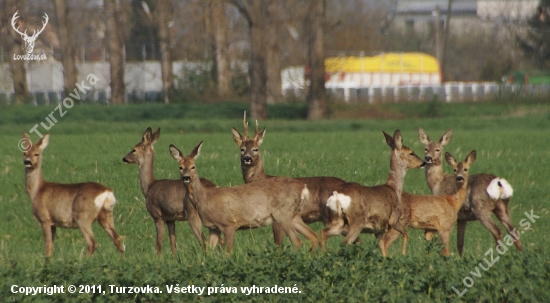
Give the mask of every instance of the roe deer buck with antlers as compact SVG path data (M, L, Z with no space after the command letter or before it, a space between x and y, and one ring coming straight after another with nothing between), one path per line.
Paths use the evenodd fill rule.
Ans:
M414 229L420 229L432 232L438 232L445 247L443 251L443 256L449 256L450 252L449 239L452 228L457 221L457 215L463 204L467 194L468 171L470 167L474 162L476 158L476 152L474 149L466 158L463 162L457 162L455 158L449 153L445 153L446 160L449 165L453 167L456 187L458 189L454 194L437 196L431 195L413 195L404 192L402 196L403 213L400 218L400 222L403 227L410 227ZM391 229L384 235L385 250L387 251L392 243L398 238L400 233L396 229ZM404 255L406 251L407 239L404 239L402 247L402 254Z
M479 220L485 228L489 230L497 243L502 237L502 232L491 217L491 213L494 213L509 233L515 229L511 221L509 209L509 203L514 190L505 179L489 174L475 174L470 176L467 186L467 198L458 214L457 227L457 246L460 257L463 251L465 230L467 222L472 221ZM447 195L457 191L453 176L444 173L441 161L441 156L444 146L451 142L452 130L448 130L438 141L432 141L421 127L418 130L420 140L425 146L426 176L428 185L433 195ZM522 243L518 239L514 244L518 250L523 251ZM431 232L426 232L426 238L431 240Z
M154 155L154 145L160 137L160 127L153 133L151 128L148 127L142 137L142 141L135 146L130 153L123 158L123 161L129 164L139 164L140 184L146 203L146 207L152 218L155 223L157 237L156 238L156 250L159 255L162 250L162 243L164 236L164 223L168 227L171 251L174 256L176 252L176 244L175 221L183 221L188 220L192 230L200 243L201 247L205 248L202 230L202 224L196 210L189 202L185 200L186 194L186 189L183 185L181 179L173 180L155 180L153 169ZM202 178L200 181L205 187L215 187L216 185L207 179Z
M240 148L241 152L241 169L245 183L249 183L274 177L265 173L262 160L259 149L265 135L266 129L264 128L258 132L258 122L256 121L255 133L253 138L249 138L248 129L248 124L246 121L246 111L243 118L244 135L242 135L234 128L232 128L233 139ZM328 221L328 210L326 206L326 202L336 188L347 181L334 177L316 176L318 177L310 177L294 178L294 179L306 184L310 194L310 199L306 200L301 211L302 220L307 224L321 221L326 225ZM276 245L280 245L284 239L284 234L281 228L275 222L272 226Z
M288 178L276 177L238 186L217 188L204 187L198 180L198 175L195 163L202 146L201 141L186 158L175 146L171 145L170 150L172 157L179 162L181 177L187 188L187 196L196 208L204 225L209 229L210 233L217 236L210 239L210 246L215 248L220 231L225 234L227 255L232 252L235 230L262 227L277 222L288 236L294 246L301 246L301 241L296 234L296 230L310 241L312 251L316 249L318 245L317 234L310 229L302 220L300 216L300 210L304 202L308 198L309 192L306 185L298 181Z
M345 183L336 189L326 203L327 207L336 212L340 210L345 220L332 219L331 223L321 231L321 246L324 250L326 241L329 237L340 234L345 230L345 221L347 221L349 228L343 244L350 244L356 240L361 232L374 233L379 240L379 247L383 256L387 255L386 247L384 243L384 235L390 226L397 230L407 238L406 227L399 225L399 219L402 213L401 198L406 170L410 168L418 168L423 167L424 163L411 149L403 145L403 139L399 130L395 130L393 137L383 131L387 143L391 148L390 171L386 184L369 187L354 183Z
M93 236L92 223L97 220L112 239L119 252L124 254L124 248L114 227L113 210L116 200L112 190L99 183L93 182L69 184L63 184L44 181L42 174L42 154L49 142L49 133L40 138L28 151L24 151L25 181L27 192L32 202L32 211L34 217L42 227L45 243L46 254L49 258L53 254L55 236L57 227L66 228L79 228L84 237L88 247L87 253L88 257L93 254L98 245ZM24 133L22 137L31 143L29 135Z

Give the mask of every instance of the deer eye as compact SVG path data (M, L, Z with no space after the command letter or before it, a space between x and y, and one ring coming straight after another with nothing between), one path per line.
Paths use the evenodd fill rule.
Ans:
M455 168L454 170L455 174L457 171Z
M135 153L137 151L134 149L130 152Z
M195 169L195 166L192 166L191 169Z
M469 169L464 169L465 172L469 171L467 170Z
M183 170L183 167L181 166L178 168L181 170Z
M34 156L39 156L39 154L37 153L35 153Z
M258 152L258 148L254 148L253 150L254 152Z
M245 149L243 148L241 148L241 152L245 152Z
M436 149L436 152L440 152L440 149Z

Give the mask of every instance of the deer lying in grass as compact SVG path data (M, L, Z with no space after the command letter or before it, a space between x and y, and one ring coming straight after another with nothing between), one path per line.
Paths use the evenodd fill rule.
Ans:
M468 188L467 199L458 214L457 227L457 246L460 257L463 251L465 230L468 221L472 221L479 220L484 227L490 231L497 243L502 237L502 232L491 217L491 213L494 213L509 233L515 229L512 223L509 208L509 203L514 190L506 180L490 174L475 174L470 176L468 183ZM443 147L451 141L452 134L452 130L447 131L438 141L431 141L422 128L418 128L419 139L425 146L426 176L428 185L433 195L447 195L456 192L456 187L453 176L444 173L441 161L441 156L443 152ZM514 244L518 250L522 251L523 247L519 239ZM431 240L431 232L426 232L426 238Z
M203 186L199 180L195 162L200 153L202 142L200 142L186 158L175 146L171 145L170 150L172 157L179 162L181 178L187 188L187 197L197 210L204 225L209 229L211 234L216 236L210 238L210 246L215 247L219 238L220 231L225 234L227 255L232 252L235 230L262 227L277 222L288 236L294 246L301 246L301 241L296 234L296 230L310 241L312 251L318 247L318 236L301 220L300 211L304 202L308 198L309 192L305 184L292 179L277 177L233 187L211 188Z
M183 221L188 220L192 230L200 243L201 247L205 248L201 221L195 208L185 200L186 190L181 180L155 180L153 169L154 155L154 145L160 137L160 127L153 133L151 128L147 128L142 137L142 141L135 146L130 153L123 158L123 161L129 164L139 164L140 184L146 203L146 207L155 223L156 231L156 250L159 255L162 250L162 243L164 235L164 223L168 227L171 251L175 256L176 248L175 221ZM201 179L201 183L207 187L214 187L217 185L206 179Z
M347 181L334 177L317 176L319 177L310 177L294 178L294 179L306 184L310 194L310 199L306 200L302 209L301 214L302 219L307 225L316 222L322 222L326 225L328 221L328 210L326 206L326 202L336 188ZM244 182L249 183L274 177L265 173L262 160L259 149L265 135L266 129L264 128L258 132L258 124L256 120L255 134L253 138L249 138L248 131L248 124L246 121L246 111L243 118L244 135L242 135L234 128L232 128L233 139L240 148L241 152L241 166ZM284 237L284 233L277 223L272 224L276 246L282 244Z
M49 134L48 133L33 145L28 151L24 152L25 180L26 188L32 203L32 211L34 217L42 227L45 243L46 254L49 258L53 254L55 236L57 227L66 228L79 228L84 237L88 247L87 253L88 257L93 254L98 245L93 236L92 223L97 220L112 239L119 252L124 254L124 248L114 227L113 210L116 200L112 190L99 183L94 182L67 184L48 182L43 179L41 166L42 162L42 154L49 142ZM31 142L28 134L24 133L23 138Z
M390 171L386 184L369 187L354 183L346 183L337 188L327 202L327 207L336 212L341 208L342 218L333 219L326 228L321 231L321 246L324 250L326 241L329 237L341 234L345 229L349 228L343 244L350 244L356 240L361 232L374 233L379 240L379 247L383 256L387 255L386 247L384 243L384 234L391 227L403 234L407 239L406 227L401 226L398 220L402 214L401 197L406 170L410 168L421 168L425 163L411 149L403 145L403 139L398 129L393 136L383 132L387 143L391 148ZM348 226L344 226L347 220Z
M452 228L457 221L457 214L463 205L467 194L468 171L470 167L474 162L476 158L476 152L474 149L466 158L463 162L458 162L448 151L445 155L447 163L453 167L456 187L458 189L454 194L437 196L431 195L412 195L404 192L402 197L403 213L400 219L401 226L433 232L438 232L445 247L443 251L444 256L450 256L449 238ZM391 228L384 237L385 249L387 251L389 247L399 236L399 232ZM407 241L404 238L402 249L402 254L405 254Z

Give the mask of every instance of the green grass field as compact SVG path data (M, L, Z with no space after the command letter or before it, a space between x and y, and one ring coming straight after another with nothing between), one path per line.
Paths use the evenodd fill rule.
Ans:
M400 254L401 238L393 244L386 259L381 256L374 236L363 234L361 245L340 246L343 236L329 239L327 252L308 253L309 244L294 250L287 239L280 249L273 245L271 227L237 232L233 255L228 259L221 250L202 252L186 221L177 223L177 256L171 256L167 234L161 257L155 254L155 226L147 211L139 185L138 166L124 164L122 159L140 140L145 129L161 127L161 136L156 146L155 175L157 179L175 179L179 177L177 162L169 156L168 145L173 144L187 154L199 141L205 141L197 165L198 173L221 186L242 185L238 148L231 137L231 126L242 130L242 113L247 104L173 105L148 104L113 107L88 105L71 107L62 118L53 107L4 107L0 108L0 294L5 302L86 301L109 302L255 301L352 302L382 301L397 302L463 301L494 302L545 302L550 295L550 225L548 180L550 176L550 103L506 103L398 104L375 106L332 106L333 119L315 122L305 121L305 106L298 104L269 107L270 119L259 123L268 130L261 150L267 174L297 177L321 175L333 176L367 185L383 184L388 176L390 151L381 132L401 129L405 144L422 156L424 146L418 141L417 129L420 125L435 141L449 128L453 129L453 139L446 149L461 161L474 148L479 153L470 173L488 172L506 178L515 189L510 208L514 227L525 232L521 236L525 251L520 253L512 246L486 271L480 268L487 251L495 246L491 234L478 222L468 222L463 259L456 252L456 227L451 237L451 258L440 257L440 241L426 242L421 231L411 230L406 257ZM66 183L96 181L114 189L118 202L115 208L115 225L127 248L122 259L105 232L96 223L93 228L99 246L92 258L85 257L86 244L79 230L58 229L53 258L46 259L41 229L31 214L31 204L25 188L22 153L17 146L22 134L43 121L53 111L58 122L50 128L50 143L44 153L43 170L45 180ZM423 170L410 170L406 176L405 190L417 194L429 194ZM46 294L28 295L12 292L13 286L22 287L65 285L65 294ZM109 287L157 287L162 293L145 294L115 293ZM394 119L349 120L349 112L368 114L372 112L390 114ZM206 287L202 295L167 292L170 286L182 288L189 285ZM297 286L299 294L265 294L265 287ZM527 230L518 224L531 211L538 216ZM68 285L97 286L81 293L67 294ZM264 293L247 295L241 287L264 286ZM207 287L223 287L208 296ZM323 226L315 223L312 227L317 233ZM100 284L105 294L96 293ZM34 143L40 137L30 134Z

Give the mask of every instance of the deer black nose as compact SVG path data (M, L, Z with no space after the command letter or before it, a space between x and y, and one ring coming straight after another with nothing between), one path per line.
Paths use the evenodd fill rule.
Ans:
M24 160L24 165L31 165L31 161L29 160Z
M456 180L459 181L464 181L464 177L462 176L456 176Z
M251 156L248 156L248 155L244 157L243 160L246 161L252 161L252 160Z
M185 181L190 181L191 180L190 176L182 176L182 180Z
M425 160L429 162L432 161L432 157L430 156L425 156Z

